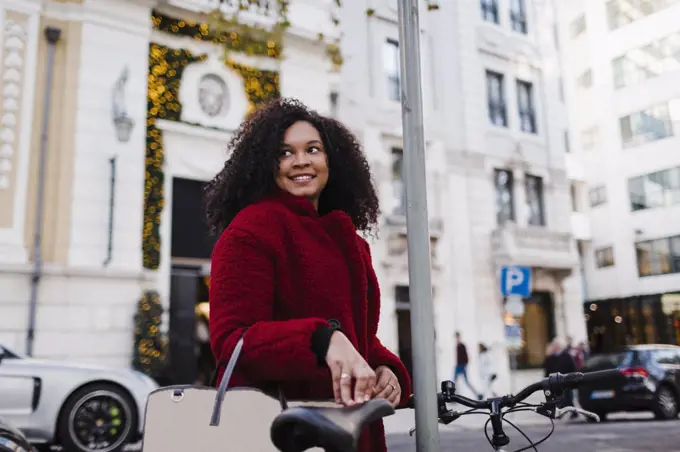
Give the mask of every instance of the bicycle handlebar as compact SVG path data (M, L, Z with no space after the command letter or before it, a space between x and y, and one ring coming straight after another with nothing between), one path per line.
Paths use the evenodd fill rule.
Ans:
M622 375L618 369L584 373L576 372L564 374L557 373L549 375L540 381L527 386L516 395L512 395L501 398L500 404L499 408L507 407L511 407L525 400L536 392L541 391L553 393L558 393L565 390L574 389L584 383L613 378ZM487 408L491 408L491 401L476 401L453 393L452 402L457 402L468 407L482 409Z
M497 399L475 400L459 395L455 393L455 385L451 382L444 382L442 385L443 392L437 393L438 406L445 408L445 404L454 402L473 409L491 409L494 401L498 402L498 408L512 407L528 398L533 394L538 391L557 393L570 389L574 389L584 383L614 378L622 375L618 369L608 370L584 373L576 372L564 374L557 373L552 374L538 382L531 384L523 389L516 395L508 395ZM410 398L407 406L410 408L415 408L415 397L413 394ZM449 384L448 390L444 387Z
M545 378L524 388L516 395L509 395L483 400L475 400L456 394L455 384L451 381L445 381L441 383L442 392L437 394L438 417L440 423L447 424L468 413L448 410L446 403L456 402L472 409L472 411L483 409L489 410L489 419L493 432L492 437L486 436L490 443L496 449L506 446L510 441L509 437L503 431L503 416L508 412L512 412L517 405L536 392L543 391L547 401L534 406L537 413L553 419L558 412L557 402L566 390L573 389L584 383L615 378L623 375L618 369L609 370L585 373L576 372L564 374L558 373L552 374ZM407 405L410 409L415 407L415 398L412 394ZM509 408L504 412L502 408Z

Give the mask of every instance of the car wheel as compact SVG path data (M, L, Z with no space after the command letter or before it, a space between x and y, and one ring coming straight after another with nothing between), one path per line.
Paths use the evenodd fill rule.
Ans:
M678 404L678 399L670 387L664 385L658 389L656 396L654 411L655 416L659 419L663 419L665 420L677 418L679 409Z
M133 440L138 420L138 414L134 402L123 390L116 386L102 383L84 387L73 393L65 403L58 419L58 434L59 441L64 448L70 452L118 452L128 443Z

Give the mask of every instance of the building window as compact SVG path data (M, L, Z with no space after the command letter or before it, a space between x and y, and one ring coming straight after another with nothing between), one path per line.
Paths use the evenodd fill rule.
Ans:
M392 213L395 215L405 215L406 200L405 187L403 175L403 150L399 148L391 148L392 158L392 182L394 195L397 199L397 205Z
M530 175L525 175L525 191L526 201L528 220L528 224L534 226L545 226L544 202L543 181L541 177Z
M590 189L589 192L590 203L591 207L595 207L600 205L606 203L606 193L605 186L598 186Z
M571 38L575 38L585 32L586 28L586 22L585 15L582 14L571 22L569 27L570 29Z
M680 273L680 236L673 236L675 237L657 239L636 243L636 251L638 267L639 277L648 276L660 275L672 273Z
M585 71L577 78L576 82L578 87L581 88L586 89L592 86L592 70L589 69Z
M529 82L517 80L518 109L520 121L520 129L525 132L530 133L537 133L535 108L533 96L533 84Z
M658 104L649 108L620 118L620 130L623 148L633 147L645 143L659 140L670 137L674 135L672 120L678 117L680 113L680 99L676 99L662 104Z
M583 150L590 150L596 147L598 136L598 126L593 126L581 132L581 146Z
M526 13L525 0L511 0L510 13L510 18L513 31L515 31L523 34L527 34L527 20Z
M665 207L680 203L680 167L673 168L644 175L632 178L628 182L629 194L631 205L631 210L634 211L660 207Z
M564 132L564 141L565 151L566 153L570 153L571 152L570 145L569 132L570 131L566 130Z
M608 22L610 30L614 30L618 28L634 22L667 8L679 2L679 0L610 0L607 4L607 10Z
M494 23L499 24L498 4L498 0L481 0L481 8L482 16L483 20Z
M504 88L504 77L502 74L487 70L486 73L488 108L490 122L494 125L507 127L507 115Z
M384 69L387 82L387 91L388 99L394 101L400 101L400 94L401 90L400 81L400 66L399 43L395 40L391 39L387 39L384 45Z
M680 70L680 31L641 47L632 49L612 61L612 69L615 88L619 89L628 86L634 86L646 80L668 73Z
M613 247L606 247L596 250L595 251L595 259L597 268L602 268L607 267L614 266L614 262Z
M514 183L513 175L512 171L503 169L496 169L494 173L494 179L496 195L496 201L497 221L498 225L502 225L508 222L515 222L514 199L513 193Z

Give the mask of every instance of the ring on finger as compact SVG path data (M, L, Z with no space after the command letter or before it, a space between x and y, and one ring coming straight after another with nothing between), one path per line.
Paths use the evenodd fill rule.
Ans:
M394 391L396 390L396 386L390 383L387 384L390 386L391 386L393 392Z
M351 378L349 374L345 373L342 373L340 377L342 380L346 380L350 378Z

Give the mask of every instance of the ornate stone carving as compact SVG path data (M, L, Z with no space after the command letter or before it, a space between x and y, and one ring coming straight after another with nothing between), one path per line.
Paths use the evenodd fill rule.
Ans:
M2 90L0 94L2 110L2 116L0 120L0 190L10 188L10 177L13 166L13 159L17 144L19 117L22 93L21 85L23 76L25 45L27 33L26 28L26 23L22 23L12 20L8 20L4 23L2 74Z
M223 79L214 74L206 74L200 80L198 88L198 93L199 101L202 111L210 117L214 117L220 115L228 106L228 91L227 86Z
M187 66L183 73L179 93L179 100L182 105L181 121L188 123L205 127L226 130L235 130L248 113L249 103L244 85L243 78L232 69L225 65L219 52L212 52L206 60L193 63Z

